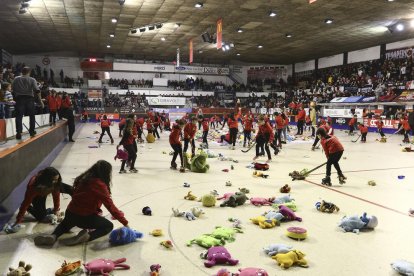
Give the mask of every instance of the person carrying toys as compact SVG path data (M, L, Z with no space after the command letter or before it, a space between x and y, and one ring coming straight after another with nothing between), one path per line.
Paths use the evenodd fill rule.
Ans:
M337 171L340 184L344 184L347 178L343 174L339 165L339 161L343 155L344 149L338 138L332 135L328 135L328 134L324 128L319 128L316 134L321 140L321 144L324 150L325 154L327 158L326 171L326 175L324 179L322 179L322 185L332 186L330 175L331 175L331 167L333 164Z
M352 135L350 136L354 135L354 131L355 125L357 122L357 115L354 115L352 119L350 120L348 124L349 128L349 135Z
M409 139L409 135L411 128L407 117L405 117L400 120L400 122L401 126L397 132L397 133L403 130L404 138L403 143L410 143Z
M269 147L269 143L272 144L274 139L273 131L272 128L269 123L266 123L263 116L260 116L258 122L259 129L256 138L256 154L253 160L255 160L259 158L260 150L261 147L264 147L268 157L267 163L271 162L272 159Z
M384 122L383 122L381 117L380 116L376 122L377 130L381 137L381 141L384 142L386 141L386 139L385 135L383 131Z
M203 119L202 123L203 131L202 142L204 145L207 150L208 148L208 143L207 139L209 128L209 120L210 119L206 118L204 119Z
M101 159L74 180L72 199L67 207L63 221L56 227L52 234L48 235L39 235L34 238L34 242L36 246L50 246L54 244L60 236L68 232L75 226L83 229L76 236L66 239L60 241L64 244L72 246L97 239L106 235L112 231L114 224L104 217L98 214L98 210L101 208L102 204L107 208L111 215L124 225L125 227L129 227L128 222L121 211L114 205L111 196L111 183L112 167L110 163ZM89 231L86 229L95 229Z
M134 121L132 118L128 118L126 122L126 124L122 138L118 146L117 145L117 150L121 144L128 153L128 160L122 160L121 167L121 168L119 172L121 174L128 172L125 170L125 165L127 161L130 162L130 172L137 173L138 171L135 167L135 162L137 157L137 153L136 149L134 145L136 145L135 143L136 135L134 135Z
M368 131L368 127L361 123L358 123L358 129L360 130L361 136L361 142L365 143L366 142L366 138Z
M102 143L102 139L105 134L106 131L111 140L111 144L115 143L114 142L114 140L111 134L110 129L111 123L109 119L108 120L107 115L103 115L103 116L100 120L101 129L101 133L100 137L98 141L98 143Z
M249 113L250 114L246 114L243 121L244 133L244 138L243 147L246 147L246 141L248 141L248 145L250 146L251 142L251 135L253 123L253 119L251 114Z
M180 172L185 172L183 160L183 155L182 144L180 140L180 136L182 128L186 125L184 120L176 120L176 124L173 125L172 130L169 136L169 142L174 151L173 156L171 163L171 169L177 169L176 159L179 154L180 160L180 164L181 164L180 168Z
M195 145L194 138L197 131L197 127L196 123L197 121L196 117L191 117L191 121L185 125L184 130L184 153L186 153L188 148L189 143L191 143L191 146L192 158L195 154Z

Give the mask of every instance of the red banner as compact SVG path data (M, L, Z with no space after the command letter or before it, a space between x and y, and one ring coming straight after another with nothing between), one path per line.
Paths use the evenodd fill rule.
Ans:
M386 129L398 129L399 120L394 120L384 119L383 122L384 123L383 128ZM377 119L370 119L366 118L365 120L364 118L364 125L368 126L369 127L377 127L376 125Z
M5 141L6 139L6 120L2 119L0 119L0 141Z
M120 118L118 113L106 113L103 115L106 115L108 119L113 120L119 120ZM99 114L95 114L96 118L96 120L99 120L102 114L100 112Z
M217 20L217 30L216 35L217 35L216 39L217 45L217 49L221 49L222 47L222 18L221 18Z
M91 99L102 99L102 90L88 90L88 98Z
M193 41L191 38L189 41L189 62L190 64L193 63Z

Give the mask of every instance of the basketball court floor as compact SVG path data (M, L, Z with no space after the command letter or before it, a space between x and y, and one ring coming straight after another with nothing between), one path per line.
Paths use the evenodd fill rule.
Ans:
M246 167L253 161L254 149L242 154L240 145L234 150L210 141L210 151L239 161L221 161L216 158L208 158L210 169L206 174L180 173L169 168L171 159L168 133L164 132L156 143L138 145L137 174L119 174L120 160L114 161L116 147L108 142L97 148L88 148L96 144L98 134L92 134L100 128L95 124L83 124L77 134L76 143L67 144L52 165L60 171L64 182L72 184L73 179L98 160L103 159L113 163L112 195L116 206L124 212L131 228L144 233L144 237L134 243L122 246L110 246L108 236L86 244L70 247L56 243L53 248L36 248L32 240L36 234L52 232L54 226L32 222L30 215L26 215L25 228L13 235L0 234L0 273L6 273L7 267L16 265L20 259L33 264L32 275L52 275L60 266L64 260L88 262L96 258L118 259L125 257L131 268L127 271L116 271L114 275L149 275L149 266L157 263L162 266L160 275L215 275L222 266L204 267L200 254L205 250L197 245L187 246L188 241L203 234L212 232L215 226L232 227L227 218L237 218L242 221L243 233L236 233L234 242L225 244L232 257L239 260L239 265L225 267L233 273L239 268L252 267L264 268L270 275L397 275L390 266L391 262L398 259L414 260L414 218L408 215L408 210L414 207L414 153L401 152L401 136L393 135L386 144L377 142L378 134L368 133L367 144L350 142L355 138L337 130L336 134L346 149L340 164L348 179L346 184L340 185L334 172L332 176L333 187L327 187L319 184L324 176L324 168L315 171L304 181L292 181L288 174L294 170L310 169L326 161L325 155L321 150L311 151L311 141L295 141L287 144L270 165L267 179L253 177L254 170ZM269 206L255 207L248 202L236 208L219 207L220 201L212 208L202 207L200 202L185 200L184 196L190 191L199 198L215 189L220 194L236 191L240 188L249 188L248 197L280 197L279 188L288 183L292 188L290 195L295 199L298 209L296 214L302 218L302 222L285 222L273 229L261 229L249 220L273 208ZM275 243L285 244L303 252L309 265L308 269L295 266L285 270L263 252L262 248ZM343 216L362 215L363 211L376 216L379 223L375 230L358 234L342 232L337 225ZM205 214L195 221L172 216L171 207L186 211L195 206L203 208ZM308 239L301 241L292 240L285 235L287 227L298 226L307 229ZM315 203L322 200L335 203L341 210L337 213L329 214L316 211ZM153 216L143 216L141 209L148 205L152 210ZM155 229L162 229L164 236L156 237L147 234ZM174 247L168 250L159 244L165 240L171 240ZM63 195L61 201L63 211L70 201L70 197ZM112 132L117 138L117 127L113 126ZM103 207L104 214L109 220L111 216ZM122 226L119 222L113 221L115 228ZM376 186L366 184L374 179ZM232 181L232 187L226 186L226 181ZM73 229L70 235L77 233L80 229ZM189 188L183 187L184 182L190 184ZM53 206L49 196L48 207Z

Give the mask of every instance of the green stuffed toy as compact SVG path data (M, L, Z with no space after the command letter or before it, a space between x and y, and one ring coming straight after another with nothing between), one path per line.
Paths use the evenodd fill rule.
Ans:
M227 228L219 226L216 226L216 228L211 234L207 234L217 239L224 240L230 242L236 241L235 240L234 235L237 233L242 233L244 232L240 229L236 228Z
M290 201L292 202L288 202L280 204L274 204L271 206L275 209L279 210L279 206L283 205L287 207L293 211L296 212L297 210L297 206L295 202L296 201Z
M207 248L207 249L214 246L221 246L225 245L225 241L221 239L218 239L214 237L209 235L204 234L199 237L189 241L188 243L187 241L187 246L191 246L193 244L197 244L202 247Z
M189 154L187 153L183 153L183 159L184 167L187 169L191 170L190 164L191 160L191 158Z
M275 219L267 219L266 217L262 216L258 216L258 217L249 219L255 224L260 226L259 227L263 229L267 229L272 228L278 225L278 221Z
M209 166L207 163L207 155L205 152L201 151L200 153L194 156L191 160L190 166L190 170L193 172L200 173L205 173L208 171L209 167Z
M205 194L207 195L203 195L199 201L200 202L202 202L202 205L205 207L214 207L216 203L216 197L214 195L210 194Z

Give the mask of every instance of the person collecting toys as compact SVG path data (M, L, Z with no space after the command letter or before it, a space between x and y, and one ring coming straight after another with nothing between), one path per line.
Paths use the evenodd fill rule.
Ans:
M246 141L248 141L248 146L252 145L251 144L251 135L253 123L253 119L251 114L249 113L250 114L246 114L243 121L244 134L244 138L243 147L246 147Z
M209 130L209 120L208 118L204 118L202 122L203 133L202 138L202 142L205 148L208 149L208 143L207 138Z
M333 164L338 174L339 183L344 185L346 178L343 174L339 165L339 161L343 154L344 148L340 142L337 137L329 135L324 128L319 128L316 133L320 140L324 151L327 158L326 171L326 176L322 180L322 185L332 186L331 180L330 175L331 177L331 168Z
M10 233L14 233L18 226L23 220L26 211L30 213L38 222L51 222L47 215L54 214L59 218L61 217L60 210L60 193L65 193L71 195L73 194L73 187L62 182L62 178L58 170L53 167L47 167L47 168L40 170L36 175L32 176L27 185L27 186L23 202L22 202L14 224L11 226ZM49 194L52 194L54 206L53 213L48 213L46 206L46 199Z
M100 120L101 129L101 133L100 137L98 141L98 143L102 143L102 139L105 134L106 131L111 140L111 144L115 143L114 142L114 140L111 134L110 130L111 122L107 117L107 115L103 115L103 116Z
M180 164L181 164L180 168L180 172L185 172L185 170L183 160L183 153L182 144L180 140L181 132L184 126L186 125L184 120L176 120L176 124L173 125L171 132L169 136L169 141L170 145L174 151L173 156L171 163L171 167L169 168L176 170L177 168L176 159L178 155L180 158Z
M397 133L398 133L403 130L404 138L402 142L405 143L410 143L409 136L409 135L411 128L407 117L405 115L400 121L401 126L398 130Z
M236 116L233 112L229 115L229 116L226 122L227 122L229 128L230 134L230 149L234 150L235 148L235 144L237 139L238 129L238 120L240 113L240 109L239 112Z
M137 132L137 138L140 143L143 143L144 141L142 137L143 133L143 129L145 122L144 118L142 117L138 118L135 121Z
M121 167L121 168L119 172L121 174L128 172L125 170L125 165L127 161L128 161L130 165L130 169L129 171L133 173L137 173L138 171L135 167L136 157L137 159L137 153L135 140L136 138L136 134L134 134L134 119L130 118L129 117L126 121L126 125L123 134L122 138L117 147L117 149L122 145L124 148L128 153L128 160L122 160Z
M111 185L112 167L110 163L103 160L96 162L93 166L79 176L75 178L74 182L72 199L67 207L63 221L56 227L52 234L48 235L39 235L34 238L34 242L36 246L50 246L54 244L60 236L68 232L75 226L82 229L76 236L66 239L60 240L64 244L70 246L79 244L105 236L112 231L114 224L99 214L101 206L104 205L114 218L115 218L126 227L128 227L128 221L123 214L114 204L111 197Z
M354 134L355 124L356 126L357 120L357 115L354 115L351 120L350 120L348 124L349 128L349 135L353 136Z
M122 137L122 133L125 127L126 122L126 118L121 118L121 119L118 125L119 127L119 137Z
M269 143L272 144L274 139L273 130L269 123L266 123L263 116L260 116L258 122L258 132L256 138L256 154L253 160L255 160L259 158L260 152L260 148L264 147L268 157L267 163L271 162L272 159L269 147Z
M381 117L380 116L376 122L377 130L381 137L381 142L386 142L386 137L383 131L384 123L385 122L383 122Z
M368 131L368 127L361 123L358 123L358 129L360 130L361 136L361 142L365 143L366 142L366 138Z
M184 151L182 152L186 153L188 148L189 143L191 143L191 148L192 156L190 157L194 157L195 153L195 145L194 138L197 131L197 127L196 123L197 121L196 117L191 117L191 121L185 125L184 130Z
M329 122L324 121L325 123L320 125L319 129L320 128L324 128L326 131L328 135L333 135L333 128L331 127ZM317 145L320 140L320 139L317 135L312 146L311 150L313 151L318 148L320 147Z

